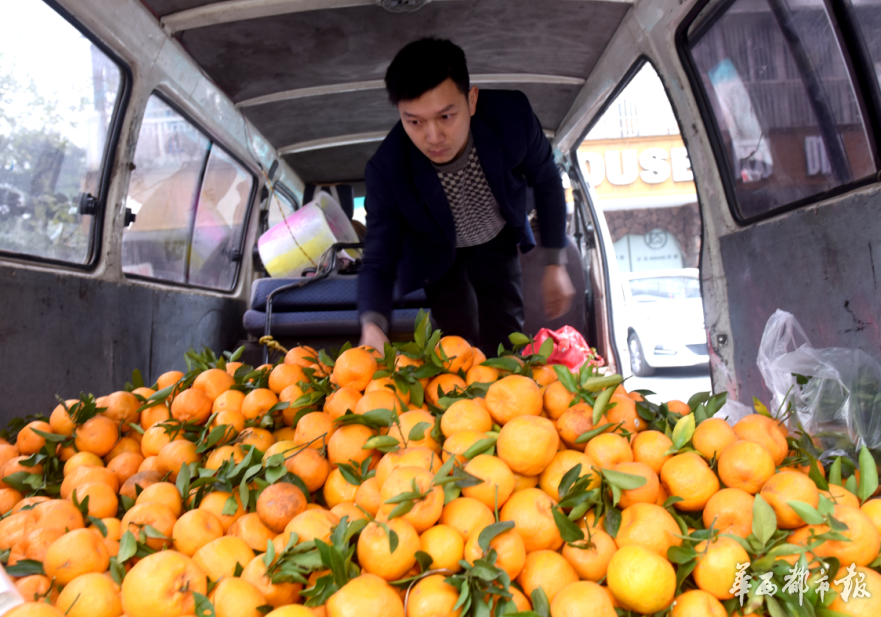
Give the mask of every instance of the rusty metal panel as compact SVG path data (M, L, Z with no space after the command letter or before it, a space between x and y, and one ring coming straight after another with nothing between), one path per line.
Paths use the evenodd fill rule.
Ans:
M170 368L185 368L182 355L191 347L210 346L216 351L233 347L241 337L241 317L245 308L242 301L182 291L158 290L135 284L121 284L66 274L4 267L0 272L0 354L5 359L0 375L0 427L13 417L36 413L50 414L56 404L55 395L74 399L82 392L101 396L121 389L136 367L142 371L145 381L151 381Z
M739 401L749 403L754 395L766 402L770 395L756 366L758 348L766 321L777 308L786 310L797 318L814 347L839 347L858 348L881 361L881 216L881 188L845 196L833 204L797 211L780 218L721 238L721 251L727 280L729 309Z

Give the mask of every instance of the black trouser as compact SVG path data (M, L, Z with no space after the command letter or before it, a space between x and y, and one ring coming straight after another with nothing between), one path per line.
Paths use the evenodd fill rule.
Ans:
M441 278L425 287L432 318L445 335L458 335L477 346L489 357L495 357L500 343L510 348L509 334L522 331L524 322L524 310L521 269L519 260L516 231L507 225L495 238L484 244L457 249L454 264Z

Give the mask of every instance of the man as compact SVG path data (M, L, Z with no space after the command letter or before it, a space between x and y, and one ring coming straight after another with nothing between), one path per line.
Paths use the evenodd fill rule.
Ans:
M552 319L567 312L575 293L565 267L565 198L551 148L524 94L514 91L487 91L478 95L478 88L470 85L464 51L449 41L428 38L409 43L396 56L386 72L385 83L391 103L396 106L401 118L366 167L367 236L357 298L362 326L361 344L380 349L386 341L396 279L401 294L424 287L433 319L447 335L459 335L489 355L495 355L499 343L508 343L508 334L522 329L524 316L522 284L517 247L526 252L536 245L527 217L527 186L532 187L546 265L541 286L546 314Z

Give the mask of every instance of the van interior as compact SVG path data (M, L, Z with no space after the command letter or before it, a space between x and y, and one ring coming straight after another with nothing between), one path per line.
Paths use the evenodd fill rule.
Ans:
M0 316L0 338L7 360L1 375L0 421L49 408L85 389L97 395L114 391L138 369L149 384L163 371L181 367L187 349L231 350L246 343L249 362L259 365L265 352L257 341L267 332L286 347L299 343L333 347L358 337L356 260L316 261L310 271L322 278L289 290L305 280L269 277L259 253L258 238L322 193L332 194L363 236L364 167L398 118L382 84L387 65L403 45L424 35L450 39L465 49L472 83L482 89L518 89L526 94L555 152L568 200L568 269L578 291L570 314L548 323L541 314L537 252L522 255L528 333L572 324L616 371L629 375L631 330L617 315L625 300L612 220L601 207L595 166L578 149L610 109L621 131L634 130L619 96L644 67L651 67L662 85L688 156L671 169L670 151L605 161L606 187L630 165L646 184L665 182L674 173L687 174L696 192L694 267L698 268L713 389L741 402L768 396L755 362L765 323L777 307L795 313L815 347L850 347L876 356L881 342L881 224L877 212L881 169L881 0L23 0L4 10L14 31L0 47L0 81L12 95L0 104ZM407 339L426 296L417 292L398 298L392 324L393 341ZM634 99L644 114L662 101Z

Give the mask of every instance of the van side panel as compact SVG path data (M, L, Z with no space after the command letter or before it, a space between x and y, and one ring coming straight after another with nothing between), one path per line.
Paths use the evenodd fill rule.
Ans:
M850 194L831 203L793 212L780 218L721 237L720 244L727 281L729 309L739 401L746 403L755 395L767 404L770 395L756 365L758 350L767 319L779 308L794 314L814 348L835 347L858 348L881 362L881 219L878 215L881 189L877 186Z
M139 285L124 284L67 274L6 267L0 269L0 317L0 346L4 364L0 372L0 427L13 418L36 413L48 415L57 403L55 395L68 399L78 397L81 391L101 396L121 389L136 368L140 370L147 385L153 383L160 373L173 369L186 371L184 353L192 347L198 351L206 344L216 352L234 348L240 337L245 301L200 294L186 294ZM68 389L75 383L75 391Z

